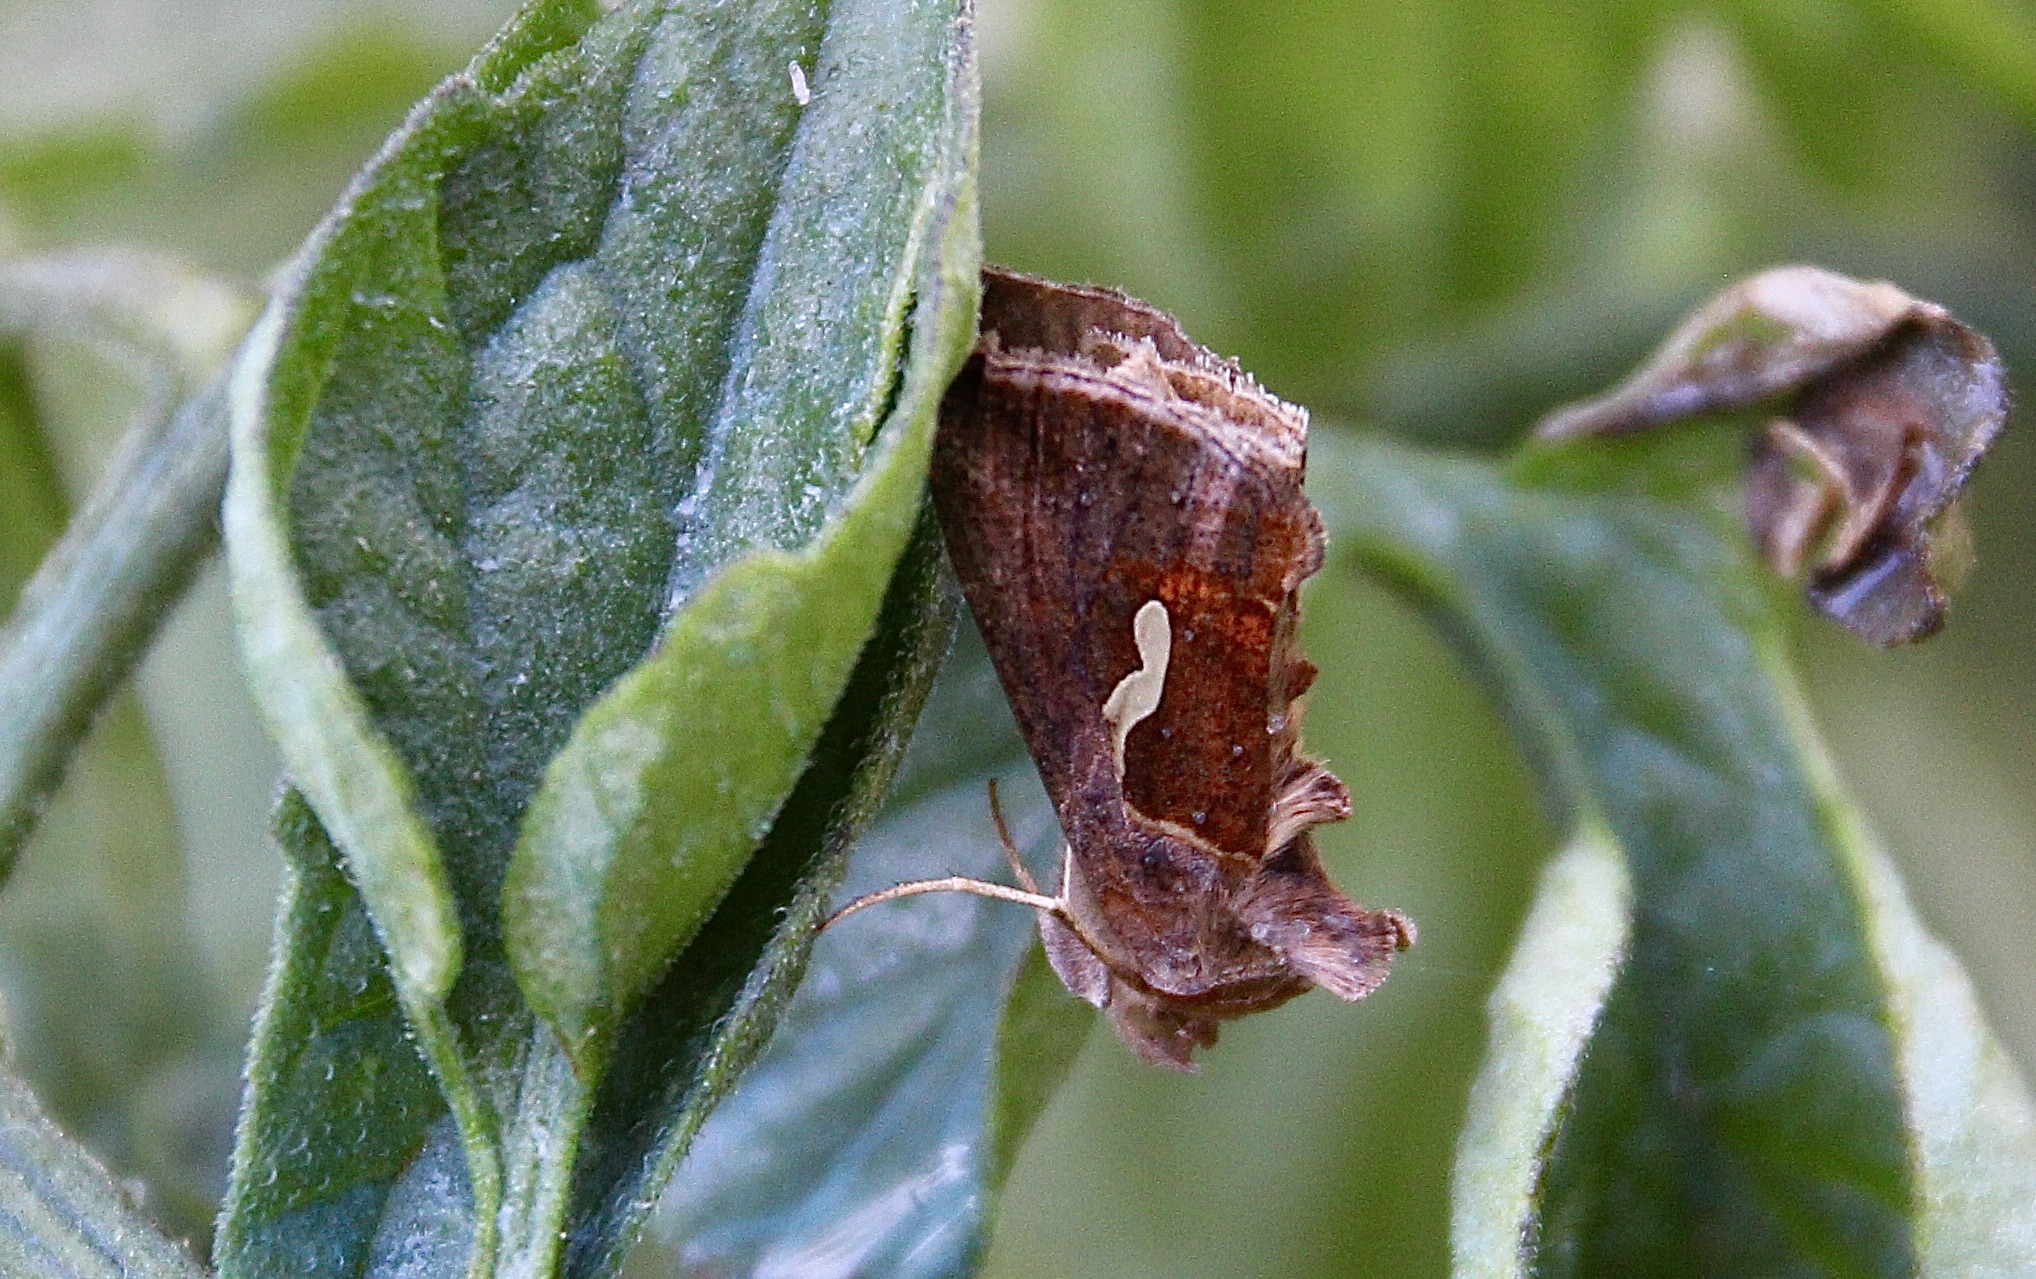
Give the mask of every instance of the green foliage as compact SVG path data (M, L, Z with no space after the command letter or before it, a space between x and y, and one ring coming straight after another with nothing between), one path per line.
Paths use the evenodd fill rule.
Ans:
M2013 376L2029 368L2036 237L2025 189L2031 118L2007 84L2028 79L2027 15L2014 6L1854 3L1545 6L1312 2L1261 12L1185 0L986 6L985 218L989 258L1027 270L1118 285L1176 310L1188 329L1315 413L1318 442L1356 422L1426 441L1508 449L1555 403L1608 388L1706 294L1779 261L1806 260L1910 286L1994 337ZM1467 1070L1486 1038L1484 997L1521 929L1542 857L1573 832L1543 833L1525 807L1519 763L1464 672L1376 588L1322 577L1311 584L1303 612L1309 656L1320 667L1305 736L1353 787L1357 817L1323 835L1334 878L1363 901L1407 910L1423 939L1372 1003L1354 1013L1310 999L1231 1032L1197 1081L1149 1080L1098 1052L1083 1061L1020 1163L989 1272L1001 1278L1109 1273L1391 1275L1443 1273L1451 1183L1432 1138L1461 1124ZM2000 1037L2025 1064L2035 1048L2032 860L2036 680L2032 448L2013 425L1972 489L1979 564L1943 636L1917 651L1874 655L1776 605L1841 769L1899 861L1924 918L1967 962ZM1737 475L1747 437L1716 430L1684 441L1680 475L1594 457L1607 486L1681 497ZM1311 485L1328 479L1327 447L1318 445ZM1276 1101L1263 1088L1270 1075L1297 1082ZM1486 265L1458 269L1467 243Z
M1637 496L1513 488L1486 467L1374 447L1318 451L1318 499L1356 557L1396 582L1447 625L1495 686L1577 837L1554 868L1495 1004L1494 1042L1462 1146L1456 1219L1459 1273L1541 1275L1829 1273L1876 1275L1959 1272L1936 1247L2004 1274L2036 1265L2036 1109L1974 1008L1965 977L1922 932L1808 729L1756 564L1693 509ZM1980 1077L1946 1090L1937 1052L1955 1043Z
M205 1273L178 1248L161 1237L122 1196L120 1188L42 1112L26 1085L11 1075L0 1075L0 1210L6 1214L6 1228L0 1231L0 1271L12 1275L61 1275L89 1279L195 1279Z
M1337 545L1309 596L1310 740L1355 786L1360 818L1324 835L1339 883L1421 920L1423 944L1362 1010L1314 998L1235 1026L1196 1081L1139 1074L1109 1043L1075 1063L1093 1016L1045 970L1023 910L961 897L888 904L813 942L831 900L906 877L1002 873L983 790L997 776L1029 857L1051 879L1054 830L978 650L952 661L906 754L957 610L921 492L936 403L970 336L977 262L973 16L961 0L539 1L404 120L282 277L231 385L238 465L227 516L243 643L291 783L273 817L288 873L214 1260L225 1275L616 1274L648 1222L632 1273L776 1274L823 1258L842 1274L1429 1274L1496 1275L2019 1273L2036 1268L2036 1114L1958 964L1926 929L1819 741L1791 666L1795 604L1744 555L1735 488L1747 422L1521 453L1506 467L1347 438L1319 422L1311 476ZM1719 277L1800 256L1916 285L2027 357L2036 242L2022 193L2036 51L2028 16L1991 0L1561 4L1002 0L988 5L987 217L995 259L1148 293L1287 397L1441 440L1499 441L1560 398L1602 386ZM225 413L199 392L247 318L231 292L152 266L144 288L70 264L0 268L0 599L21 601L0 636L0 825L24 853L0 909L12 1052L63 1129L84 1136L172 1233L201 1240L214 1200L235 1012L204 999L209 941L185 923L183 837L202 910L267 863L205 841L212 796L182 789L162 688L223 673L165 646L146 719L121 686L208 546ZM380 134L504 7L479 0L393 20L278 0L265 53L217 50L186 5L148 49L50 91L12 8L0 20L0 248L140 238L249 275L285 251ZM1938 929L1996 947L1979 988L2013 990L2027 824L1967 813L1966 777L2020 776L2029 543L2013 510L2032 475L2013 434L1977 490L1981 574L1939 657L1841 665L1812 645L1815 700L1849 718L1847 772L1885 740L1903 767L1868 790ZM194 1274L11 1078L0 1079L4 1163L0 1271ZM1388 581L1449 636L1505 712L1562 839L1536 825L1490 709L1353 565ZM2013 854L1962 872L2004 923L1945 907L1936 873L1991 837ZM265 803L268 759L205 708L202 734ZM1909 716L1922 690L1962 689L1977 713ZM2011 1045L2033 1025L1995 994Z
M0 919L0 959L14 975L7 1033L16 1066L66 1128L85 1134L120 1175L147 1179L153 1211L179 1235L201 1240L210 1229L217 1189L177 1144L229 1118L240 1029L208 1007L194 955L173 806L138 699L114 691L217 536L214 516L225 471L225 430L214 399L183 402L215 374L251 309L238 293L164 263L126 254L27 259L0 267L0 540L0 595L13 609L0 629L0 864L10 872L26 848L24 873L10 876Z
M641 1175L602 1165L604 1087L674 1111L656 1127L679 1140L769 1022L774 1000L751 991L756 1027L720 1026L712 1052L634 1060L628 1014L672 1022L653 991L753 858L791 828L811 842L769 854L800 864L856 827L868 806L843 803L888 770L867 734L913 718L910 695L872 701L863 731L836 720L859 653L876 687L908 687L928 657L864 644L917 517L938 397L970 340L975 292L972 54L951 6L764 6L747 12L645 2L613 11L539 3L417 110L317 236L250 345L233 390L237 463L228 507L229 548L253 685L318 825L291 823L300 858L329 830L391 959L395 995L443 1090L452 1120L433 1143L411 1107L408 1182L372 1159L351 1177L411 1212L413 1181L460 1205L441 1263L485 1273L531 1266L612 1265L642 1203ZM242 1142L227 1271L254 1274L275 1247L324 1268L372 1255L373 1222L350 1216L328 1239L300 1202L341 1191L319 1167L282 1186L277 1159L321 1105L289 1058L298 1003L333 979L305 960L271 987L270 1053L257 1058L255 1108L278 1134ZM800 795L830 721L866 749L818 794ZM762 958L762 972L794 969L807 918ZM895 606L892 633L913 634L925 587ZM791 64L812 67L811 104L793 94ZM444 1143L456 1136L465 1164L450 1180Z
M824 936L771 1046L702 1131L658 1219L655 1236L680 1266L712 1273L754 1273L804 1255L826 1255L857 1273L928 1279L975 1274L1011 1160L1093 1025L1093 1010L1068 995L1045 965L1030 913L974 897L947 894L881 906ZM1036 875L1050 883L1061 844L1058 824L1032 771L983 649L971 642L944 669L882 817L861 840L841 898L936 874L1008 876L985 798L990 780L1002 778L1004 814Z

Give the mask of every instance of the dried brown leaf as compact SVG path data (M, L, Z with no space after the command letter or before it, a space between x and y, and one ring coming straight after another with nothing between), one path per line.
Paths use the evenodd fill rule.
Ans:
M1647 364L1608 395L1551 413L1536 434L1550 441L1635 433L1699 415L1772 404L1776 414L1755 450L1746 485L1746 514L1753 540L1775 572L1806 579L1806 596L1817 609L1873 643L1889 645L1926 638L1942 626L1948 593L1962 576L1971 545L1956 502L1973 468L1999 435L2010 408L2004 369L1990 341L1935 306L1884 282L1860 282L1810 266L1771 269L1730 288L1685 320Z

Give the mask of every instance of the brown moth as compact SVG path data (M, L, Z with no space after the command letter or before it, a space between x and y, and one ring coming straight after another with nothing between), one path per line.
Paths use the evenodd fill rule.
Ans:
M1034 905L1050 962L1072 993L1110 1012L1124 1040L1146 1060L1189 1069L1194 1048L1215 1043L1220 1021L1277 1006L1316 984L1349 1001L1375 990L1415 930L1399 913L1362 909L1329 883L1309 831L1350 814L1345 785L1298 750L1299 699L1317 674L1297 644L1298 589L1324 562L1321 519L1303 492L1307 414L1261 390L1239 367L1190 341L1169 316L1114 291L1071 287L992 269L985 274L981 343L946 396L932 465L932 490L951 559L1068 841L1057 893L1045 897L1012 856L1025 891L954 878L900 886L848 909L912 892L960 889Z

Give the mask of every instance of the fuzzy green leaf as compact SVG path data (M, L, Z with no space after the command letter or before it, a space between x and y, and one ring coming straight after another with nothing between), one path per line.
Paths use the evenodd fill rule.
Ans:
M891 584L878 624L805 770L756 853L721 905L624 1025L584 1142L568 1274L611 1274L704 1120L763 1049L798 984L851 845L880 809L898 771L913 729L951 641L957 603L942 582L944 554L929 506Z
M823 1255L839 1275L940 1279L974 1274L1015 1152L1093 1026L1093 1010L1071 996L1045 966L1031 911L952 893L890 904L859 915L824 937L768 1051L700 1133L656 1222L657 1236L687 1270L731 1277L774 1274ZM1061 836L980 645L970 644L944 673L886 813L857 846L840 900L906 880L958 873L1009 881L985 797L989 778L1002 777L1005 814L1036 875L1051 883Z
M332 844L300 797L291 796L279 811L278 835L293 864L277 963L253 1055L253 1081L219 1247L222 1275L452 1276L469 1273L476 1212L457 1127L417 1053L360 895L340 873ZM613 1275L695 1131L766 1040L799 977L847 848L882 800L948 642L953 614L938 582L942 557L929 512L898 571L875 632L804 774L755 857L704 929L624 1027L583 1133L569 1132L581 1156L563 1236L565 1275Z
M126 1200L115 1183L41 1112L27 1086L11 1075L0 1074L0 1273L23 1276L51 1276L66 1279L199 1279L205 1273L186 1254L162 1238Z
M456 1130L401 1014L383 951L359 894L344 876L338 852L301 796L293 792L277 808L275 837L289 864L278 930L280 948L252 1043L248 1105L240 1124L231 1188L215 1250L222 1275L373 1275L377 1240L389 1237L381 1252L422 1253L433 1237L471 1233L471 1211ZM384 1232L383 1219L397 1214L402 1184L431 1185L420 1210ZM450 1264L423 1273L464 1273L465 1238ZM435 1236L419 1227L435 1208L435 1220L455 1224Z
M1471 1099L1466 1125L1459 1138L1452 1226L1460 1279L1493 1279L1518 1273L1522 1223L1534 1220L1536 1179L1567 1088L1577 1069L1623 959L1630 932L1631 880L1621 849L1602 832L1584 832L1549 866L1511 963L1490 998L1491 1049Z
M974 64L960 1L718 4L643 0L613 8L539 0L465 72L422 102L317 235L255 337L234 387L235 467L228 500L229 551L251 680L296 785L338 848L390 958L395 990L457 1120L474 1207L473 1266L547 1270L559 1262L563 1222L612 1206L573 1172L582 1134L599 1147L613 1076L648 1069L658 1090L679 1086L669 1046L631 1065L631 1009L651 1017L672 962L740 879L754 852L793 826L822 843L846 822L792 811L916 522L938 400L972 334L978 250L973 198ZM810 870L814 846L779 850ZM797 938L774 963L796 968Z
M575 1053L599 1038L656 979L733 880L786 793L844 684L916 516L939 400L973 333L977 256L972 189L973 75L962 12L952 0L900 5L866 0L829 7L824 26L744 54L757 67L731 91L776 102L808 82L791 65L811 60L813 86L793 137L757 177L775 197L757 254L727 291L743 305L716 320L732 355L717 385L697 381L646 388L646 400L684 393L700 401L698 473L680 506L679 555L669 568L677 604L654 653L593 704L546 770L511 859L503 902L510 952L527 995ZM692 170L720 169L726 145L713 136L685 139ZM735 105L702 100L687 116L695 128L724 129ZM701 215L690 185L665 196L688 224ZM666 334L702 325L696 316L664 316L649 310ZM642 250L671 251L646 215Z
M1509 482L1491 468L1378 445L1318 448L1315 491L1344 546L1439 617L1492 680L1578 840L1554 868L1494 1005L1493 1041L1458 1162L1457 1270L1462 1275L2007 1274L2036 1264L2036 1109L1980 1018L1962 973L1917 924L1892 873L1824 763L1783 656L1771 592L1748 555L1703 509L1626 492L1537 490Z

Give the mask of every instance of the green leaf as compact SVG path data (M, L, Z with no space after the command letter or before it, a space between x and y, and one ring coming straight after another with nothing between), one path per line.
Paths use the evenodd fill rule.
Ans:
M228 505L229 549L251 679L294 781L339 847L391 959L397 993L458 1119L477 1208L476 1265L549 1265L570 1202L574 1151L631 1006L648 995L766 838L840 698L916 519L939 394L968 348L976 293L973 67L964 12L953 2L709 6L640 0L605 13L593 5L533 4L473 66L423 102L319 233L253 340L234 387L235 467ZM812 87L809 103L794 93L794 63Z
M456 1232L472 1233L464 1170L446 1107L402 1017L383 953L360 896L346 878L336 849L301 796L291 791L277 807L276 837L288 866L278 928L279 950L251 1046L249 1099L240 1124L231 1188L214 1253L222 1275L355 1275L387 1272L368 1265L386 1232L383 1254L421 1252L429 1237L418 1222L436 1208L441 1223L452 1209ZM414 1184L437 1182L419 1211L384 1233L382 1221L399 1215L405 1176ZM452 1264L422 1273L462 1273L465 1240Z
M300 798L291 797L279 811L279 836L294 864L276 968L253 1055L253 1081L219 1248L222 1275L454 1275L468 1273L475 1211L455 1125L413 1043L359 895L337 871L332 845ZM564 1274L613 1274L695 1130L762 1046L798 979L846 849L886 793L951 632L952 611L938 579L943 559L929 511L891 587L880 622L801 780L741 879L621 1034L584 1134L576 1133L580 1162L570 1213L558 1232L568 1243Z
M787 789L848 675L916 513L940 395L966 349L976 292L948 266L973 257L954 243L930 248L943 276L885 280L891 295L831 300L883 306L858 317L811 303L810 282L838 263L838 247L817 243L845 229L807 225L843 216L830 199L792 219L780 284L752 309L754 356L712 437L726 452L708 452L691 537L710 565L740 554L687 600L660 637L658 651L592 706L546 771L512 858L504 900L511 953L528 995L573 1049L606 1032L696 930L734 877ZM910 230L907 264L948 232L949 208L886 209ZM859 483L851 466L863 447L839 436L862 436L896 395L889 434L870 455ZM911 304L918 307L914 360L899 386L890 367ZM874 375L864 388L813 375L845 366ZM852 126L837 126L836 164L850 155ZM823 189L849 185L839 175L804 175ZM877 111L881 89L847 109ZM864 327L879 343L845 341Z
M1784 670L1776 678L1779 698L1832 843L1845 861L1886 990L1910 1130L1912 1173L1916 1186L1916 1235L1924 1275L2011 1275L2036 1265L2036 1109L2026 1081L1989 1026L1972 985L1955 956L1923 926L1894 867L1838 777L1798 689Z
M27 1086L10 1074L0 1073L0 1274L88 1279L197 1279L205 1273L187 1255L166 1240L134 1210L105 1171L83 1154L41 1111Z
M1629 939L1632 887L1623 852L1605 832L1585 830L1549 866L1511 962L1490 998L1491 1042L1485 1066L1476 1082L1458 1145L1452 1226L1459 1278L1511 1276L1519 1272L1522 1224L1534 1220L1537 1178L1568 1082L1573 1078L1623 960Z
M2036 1108L1984 1025L1956 963L1924 934L1821 754L1785 661L1770 592L1743 545L1720 536L1708 511L1628 493L1537 490L1509 482L1491 467L1383 446L1320 443L1313 488L1344 548L1432 611L1491 679L1577 839L1555 866L1494 1003L1493 1041L1458 1161L1457 1270L1464 1275L2016 1273L2036 1265Z
M930 1278L974 1274L1015 1151L1093 1027L1093 1010L1070 996L1044 963L1031 911L950 893L895 903L862 914L825 935L769 1049L700 1133L657 1217L656 1234L687 1271L739 1276L779 1273L824 1255L833 1274ZM886 812L856 847L839 901L907 880L954 873L1009 881L987 804L987 781L1002 777L1005 813L1034 870L1050 883L1061 844L1058 822L1040 787L979 643L947 666Z
M800 979L850 847L881 807L951 640L957 602L943 580L945 557L929 505L890 587L877 625L826 730L768 834L723 902L623 1028L585 1139L568 1273L611 1274L703 1121L763 1049Z

